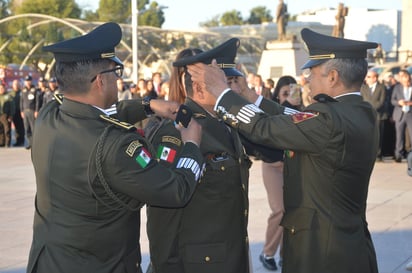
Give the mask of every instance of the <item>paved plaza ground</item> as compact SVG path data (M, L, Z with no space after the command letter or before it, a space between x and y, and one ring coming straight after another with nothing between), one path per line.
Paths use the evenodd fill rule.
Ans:
M367 218L377 253L379 269L379 273L406 273L405 264L412 259L412 178L406 174L406 163L395 163L388 158L384 163L376 163L374 171L371 179L368 202ZM35 179L29 151L23 148L11 148L7 149L0 149L0 269L0 273L24 273L31 241L35 187ZM267 217L269 213L266 197L266 193L261 178L260 162L255 161L251 170L250 188L249 192L250 202L249 235L251 247L251 253L254 273L269 272L264 269L258 259L259 254L262 249ZM142 209L142 236L141 241L143 260L143 268L146 268L148 261L148 245L145 228L145 213Z

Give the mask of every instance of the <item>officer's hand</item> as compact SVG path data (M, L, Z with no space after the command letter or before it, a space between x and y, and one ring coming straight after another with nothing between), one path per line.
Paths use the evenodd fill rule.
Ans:
M188 71L191 75L192 81L200 84L201 85L205 86L206 90L208 91L216 97L218 97L224 90L228 88L226 81L226 77L222 69L217 66L216 60L212 60L212 65L208 65L201 63L196 63L188 66Z
M187 129L181 125L177 124L176 127L180 132L181 134L182 140L184 143L188 142L192 142L198 146L199 147L200 145L202 132L202 128L200 124L192 118L188 125Z
M174 120L176 118L176 114L178 109L180 105L179 103L172 101L167 101L160 99L154 99L150 101L150 108L158 115L162 117L167 118Z
M258 95L254 91L250 89L248 85L245 77L238 77L238 84L240 88L240 91L238 92L234 91L243 97L250 102L253 103L258 99Z

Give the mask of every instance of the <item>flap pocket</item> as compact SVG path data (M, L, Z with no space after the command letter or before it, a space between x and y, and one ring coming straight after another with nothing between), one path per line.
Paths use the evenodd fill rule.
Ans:
M284 215L282 220L280 224L282 226L292 235L300 231L312 229L313 225L313 221L316 213L316 210L308 208L296 208L292 209L289 209Z
M226 257L226 243L217 243L215 244L197 244L187 245L185 248L185 262L190 263L216 263L223 262Z

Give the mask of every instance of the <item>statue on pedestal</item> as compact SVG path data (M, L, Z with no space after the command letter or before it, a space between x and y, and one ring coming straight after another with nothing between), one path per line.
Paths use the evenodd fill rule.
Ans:
M286 40L286 26L288 19L289 13L288 15L287 9L287 5L282 1L284 0L279 0L279 3L277 7L276 18L277 27L278 35L278 40Z
M333 28L332 36L342 38L344 38L344 34L345 16L349 15L348 14L348 7L345 7L343 3L339 3L337 13L335 17L336 21L336 23Z

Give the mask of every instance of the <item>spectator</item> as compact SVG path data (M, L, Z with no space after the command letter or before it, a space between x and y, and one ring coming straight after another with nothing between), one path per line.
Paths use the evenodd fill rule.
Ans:
M13 98L13 100L15 108L15 112L13 116L13 122L15 130L15 141L13 145L13 146L17 147L19 146L23 146L25 141L25 130L23 120L21 114L20 105L21 91L20 84L19 80L13 80L12 84L12 88L11 95Z
M32 83L32 76L25 76L24 86L21 93L20 102L20 106L21 116L23 120L24 124L25 134L27 141L26 149L31 149L32 141L32 137L34 130L34 125L36 115L37 117L36 104L37 106L36 100L38 96L38 91Z
M122 78L118 78L117 81L118 100L120 101L123 100L128 100L132 99L132 94L129 89L126 88L124 84L124 82Z
M43 97L43 105L45 105L49 102L55 99L54 96L54 95L59 93L58 88L57 80L55 77L51 77L53 78L50 78L49 83L48 81L49 87L45 93Z
M158 97L161 91L161 87L163 82L162 77L160 72L156 72L152 74L152 77L153 89L156 93Z
M161 86L161 88L160 92L158 96L158 99L161 99L168 100L169 94L169 83L168 81L164 81Z
M7 93L6 89L4 84L0 84L0 147L10 147L11 143L11 123L14 115L15 109L13 98L10 94Z
M394 107L393 113L392 117L395 122L396 136L396 142L394 155L396 163L402 162L402 158L406 157L406 152L410 152L405 150L405 132L407 127L409 135L409 142L412 143L412 112L410 108L412 104L411 100L412 92L412 86L411 77L408 71L403 69L398 72L399 79L399 83L394 87L391 99L391 102Z
M261 75L256 74L254 78L254 87L251 89L257 93L255 94L261 95L266 98L270 99L271 98L271 94L270 89L266 88L262 79Z
M43 105L43 99L45 94L49 89L47 84L47 80L43 77L40 77L38 81L37 93L36 98L35 118L37 118L37 115Z
M385 110L385 104L386 90L384 85L378 82L378 73L370 69L367 73L365 81L360 90L362 96L365 101L369 102L372 106L377 112L377 116L379 124L379 147L377 156L376 160L379 162L383 161L383 155L382 151L383 141L384 125L384 121L388 118L387 114Z
M271 95L270 96L272 99L275 87L275 82L270 78L269 78L265 80L264 87L268 89L269 89Z
M394 86L398 83L394 76L391 72L387 72L383 77L383 82L385 86L386 91L384 107L386 114L388 118L384 122L384 130L383 143L382 152L384 156L394 157L394 153L396 140L396 134L395 125L394 121L392 117L394 107L391 102L391 97L393 92Z

